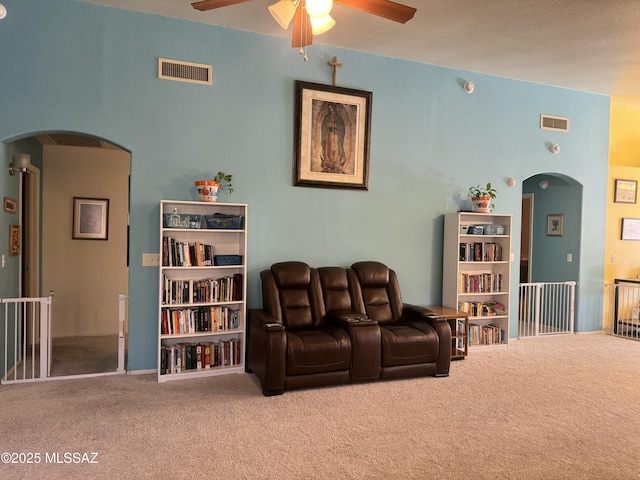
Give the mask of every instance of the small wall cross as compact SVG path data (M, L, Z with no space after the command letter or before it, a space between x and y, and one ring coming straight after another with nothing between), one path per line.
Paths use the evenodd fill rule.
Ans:
M328 62L328 66L329 65L333 67L333 85L336 86L337 84L337 69L343 66L342 65L342 64L337 62L337 58L335 55L332 62Z

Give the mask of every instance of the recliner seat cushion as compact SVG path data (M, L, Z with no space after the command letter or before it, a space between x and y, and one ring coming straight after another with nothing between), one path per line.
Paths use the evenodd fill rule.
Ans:
M428 324L419 322L411 322L384 326L381 327L382 349L382 366L384 367L433 362L437 361L439 340L436 330Z
M321 329L307 330L287 331L287 375L300 375L338 371L348 369L350 365L351 343L347 332L337 327L327 326Z

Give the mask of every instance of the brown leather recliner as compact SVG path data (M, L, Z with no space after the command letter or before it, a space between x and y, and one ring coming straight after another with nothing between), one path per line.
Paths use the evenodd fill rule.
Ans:
M360 286L360 296L355 298L355 306L366 313L371 319L377 321L380 328L382 344L381 367L381 379L401 378L431 375L440 376L448 376L451 358L451 331L447 320L439 318L427 308L403 304L396 274L383 263L368 261L353 264L352 268Z
M275 264L269 269L261 272L263 303L263 310L249 310L249 323L248 367L259 378L264 395L276 395L292 389L349 383L350 379L351 356L352 348L348 330L335 324L329 324L325 314L318 272L302 262L284 262Z
M402 304L395 272L379 262L360 262L347 269L339 267L323 267L315 269L302 262L281 262L261 272L263 300L263 308L248 310L247 369L258 377L264 395L282 394L285 390L386 379L433 375L448 376L451 357L451 331L448 323L426 308Z

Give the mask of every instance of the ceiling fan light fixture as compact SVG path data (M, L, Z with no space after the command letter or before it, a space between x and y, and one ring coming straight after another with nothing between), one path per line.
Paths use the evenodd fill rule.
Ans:
M298 5L291 0L281 0L276 3L268 7L268 8L272 16L281 27L286 30L294 17L297 6Z
M306 10L310 17L313 18L322 19L328 16L333 6L333 0L306 0Z
M327 14L323 17L319 18L313 16L309 16L312 27L312 31L313 35L319 35L328 31L334 26L336 22L331 16Z

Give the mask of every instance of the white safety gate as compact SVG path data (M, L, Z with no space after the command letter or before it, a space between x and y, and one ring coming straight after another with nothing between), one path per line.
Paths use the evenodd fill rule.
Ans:
M521 338L548 335L574 333L574 319L575 291L576 281L567 282L544 282L520 284L519 293L519 302L518 321L519 331L517 335Z
M605 321L604 328L607 333L617 336L633 339L640 340L640 283L632 281L616 281L616 284L609 284L605 285Z
M52 345L51 327L52 321L52 305L53 291L48 297L26 298L14 298L1 300L2 310L0 314L0 329L4 337L4 348L3 353L4 369L0 383L5 384L29 382L74 377L87 377L125 373L125 331L124 327L125 315L125 301L128 297L123 294L118 295L119 307L118 363L116 372L106 372L93 374L75 375L64 377L51 377Z
M3 307L4 357L4 370L1 383L13 383L40 380L46 379L50 374L50 357L51 353L50 344L51 296L47 297L2 299L1 303Z

